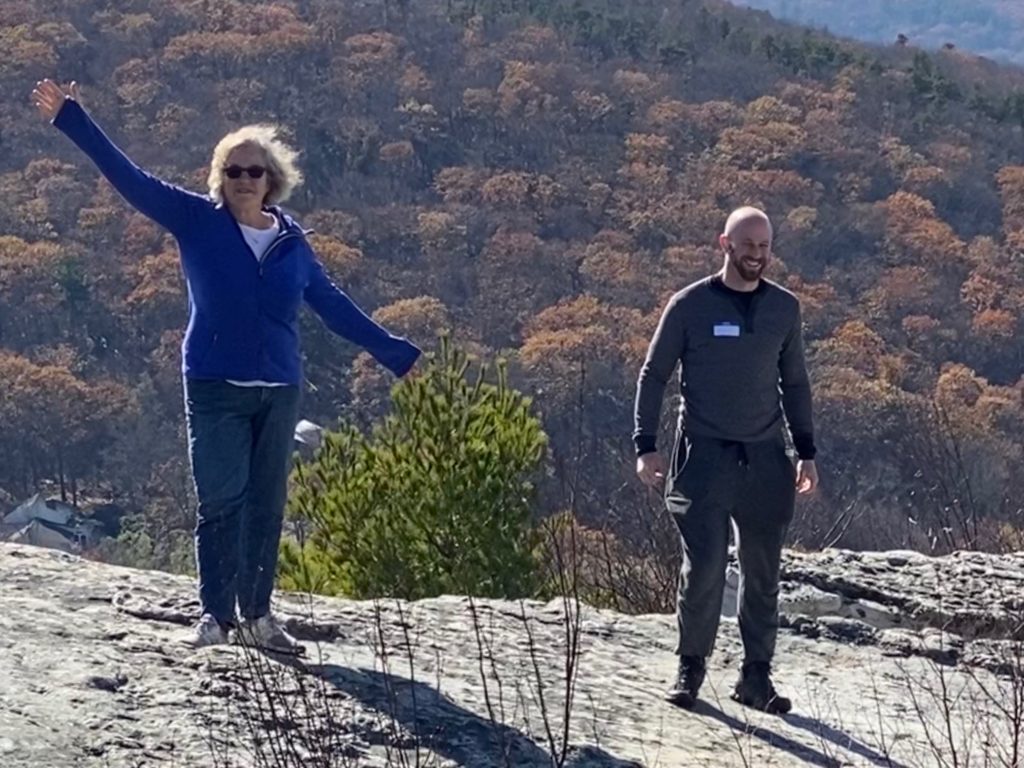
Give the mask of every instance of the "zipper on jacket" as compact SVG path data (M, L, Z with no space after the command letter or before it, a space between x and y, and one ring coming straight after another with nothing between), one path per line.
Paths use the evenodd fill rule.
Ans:
M271 244L264 252L262 256L258 259L258 279L262 282L264 265L269 259L272 252L284 241L292 238L299 237L293 232L282 232ZM257 366L262 370L263 356L263 341L262 332L260 332L259 338Z
M258 275L262 280L263 272L263 266L271 253L281 242L291 238L298 237L300 233L304 235L311 233L312 230L306 231L299 229L299 233L295 233L294 228L284 228L284 222L282 217L274 214L278 221L281 230L276 238L264 252L263 255L257 258L258 268ZM242 232L238 221L228 210L227 213L230 217L242 242L249 248L248 244Z
M257 258L258 279L262 282L264 271L264 265L273 251L284 241L298 236L295 232L287 229L283 229L261 256ZM262 371L262 364L264 353L264 345L261 331L260 330L257 352L257 369ZM230 212L228 212L243 243L248 247L238 222ZM282 219L278 218L279 224L283 223Z
M265 264L274 250L283 242L289 239L310 235L314 230L304 230L296 225L285 229L283 216L274 211L274 215L281 229L275 239L257 260L258 272L258 279L262 282ZM240 238L247 249L249 248L238 222L230 211L225 211L230 217ZM264 346L261 333L257 353L257 368L262 369L263 350Z
M268 260L272 252L276 249L278 245L286 240L299 237L293 232L283 232L275 239L258 260L258 273L261 279L263 275L263 267Z

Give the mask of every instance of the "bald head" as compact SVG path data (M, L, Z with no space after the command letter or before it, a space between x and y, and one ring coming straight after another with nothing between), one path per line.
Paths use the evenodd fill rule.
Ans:
M724 230L724 235L731 240L739 229L746 229L750 223L755 223L762 226L767 226L769 232L772 232L772 226L769 218L765 212L757 208L749 206L745 206L734 210L727 219Z
M725 255L725 265L724 274L727 284L740 290L751 290L756 287L771 258L773 232L770 220L762 210L752 207L742 207L732 212L728 218L724 230L720 238L720 243Z

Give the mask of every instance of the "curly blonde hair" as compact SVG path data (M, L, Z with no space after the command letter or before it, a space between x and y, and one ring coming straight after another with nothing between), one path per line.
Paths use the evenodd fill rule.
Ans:
M294 189L302 183L303 176L297 165L298 152L279 139L277 126L266 124L255 124L245 126L224 136L214 147L208 179L209 196L219 203L223 203L222 185L224 176L223 171L230 153L239 146L250 145L259 147L264 154L268 175L268 191L264 204L276 204L286 201Z

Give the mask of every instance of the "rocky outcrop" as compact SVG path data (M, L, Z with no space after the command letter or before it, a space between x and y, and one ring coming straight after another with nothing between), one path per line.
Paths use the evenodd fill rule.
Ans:
M921 630L932 629L954 633L966 639L1003 639L1024 637L1021 621L1024 616L1024 552L998 556L979 552L960 552L936 559L910 550L873 553L827 550L820 553L787 553L782 578L789 584L810 585L845 602L860 604L876 617L872 622Z
M0 763L4 768L86 766L314 765L281 756L260 762L255 753L288 741L297 756L314 741L331 742L335 765L551 766L551 752L560 753L564 718L566 614L562 603L475 601L453 596L408 603L282 596L276 608L309 649L304 663L286 663L235 646L193 651L183 641L197 608L191 579L92 563L67 554L17 545L0 545ZM675 620L669 616L626 616L584 607L580 615L578 668L564 764L579 766L881 765L920 766L940 764L936 751L992 755L991 765L1010 765L1013 729L1003 709L1022 682L1013 658L1024 566L1020 555L1000 558L966 554L934 559L910 553L863 553L787 554L776 676L779 687L796 701L793 714L778 718L743 709L727 697L742 655L735 620L725 619L700 706L693 713L674 709L660 699L674 672Z

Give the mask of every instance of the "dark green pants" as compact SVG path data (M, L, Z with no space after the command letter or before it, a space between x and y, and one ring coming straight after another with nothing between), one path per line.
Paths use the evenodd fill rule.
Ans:
M779 571L783 539L794 512L795 494L795 470L780 432L779 439L743 444L690 435L677 438L665 502L681 533L683 557L678 590L677 615L679 630L678 655L709 657L713 650L721 613L727 561L730 521L734 521L740 567L739 596L739 626L745 653L745 662L772 661L778 626Z

